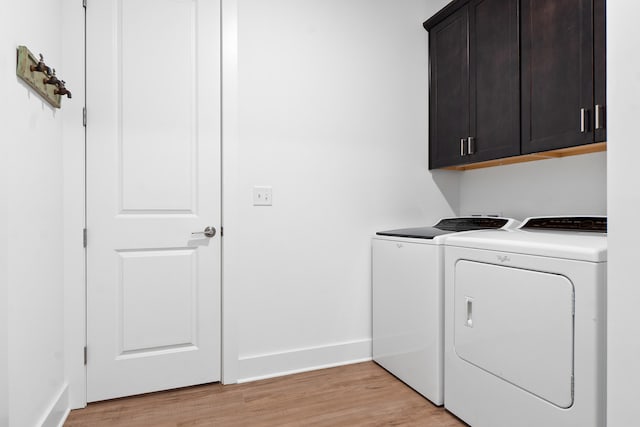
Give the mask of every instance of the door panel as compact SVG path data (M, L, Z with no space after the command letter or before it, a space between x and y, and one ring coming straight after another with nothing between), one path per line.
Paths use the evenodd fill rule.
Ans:
M474 0L469 4L470 62L470 93L471 97L470 110L470 136L475 137L474 152L469 155L469 163L511 156L520 154L519 108L520 104L518 1L512 0Z
M593 141L593 8L591 0L527 0L521 2L522 54L522 153L529 153L586 144ZM585 131L581 132L581 112L582 108L586 109Z
M562 408L569 408L573 403L573 356L574 334L573 308L574 294L573 284L565 277L560 275L463 260L455 264L454 301L454 348L458 357L526 391Z
M220 378L220 239L191 234L220 224L220 79L219 0L106 0L90 3L87 9L87 218L88 237L87 258L87 338L88 348L87 389L88 401L92 401L215 381Z
M430 42L430 110L429 163L431 169L443 166L449 166L464 163L469 160L461 155L460 139L469 137L469 55L468 32L468 6L464 6L431 30L429 34Z
M197 110L196 97L199 87L196 78L196 1L144 0L126 0L121 3L118 33L120 47L118 56L119 78L118 106L122 110L119 116L122 196L122 208L123 212L176 211L193 213L194 192L196 183L195 170ZM141 36L141 26L146 34L153 34L153 40ZM149 17L149 11L153 11L153 18ZM161 104L155 106L151 102Z
M597 112L594 108L594 142L602 142L607 140L606 99L606 0L593 0L594 6L594 102L599 109ZM598 124L596 123L595 114L599 114Z
M146 250L118 252L120 259L121 280L119 284L120 300L120 311L121 346L123 354L176 347L196 346L194 316L197 311L195 298L196 292L197 262L195 249L181 249L179 250Z

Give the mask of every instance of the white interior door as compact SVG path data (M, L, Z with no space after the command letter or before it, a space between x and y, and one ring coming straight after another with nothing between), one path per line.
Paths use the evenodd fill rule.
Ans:
M100 0L88 2L87 11L87 317L87 401L94 401L220 380L220 236L191 235L209 226L220 229L220 0Z

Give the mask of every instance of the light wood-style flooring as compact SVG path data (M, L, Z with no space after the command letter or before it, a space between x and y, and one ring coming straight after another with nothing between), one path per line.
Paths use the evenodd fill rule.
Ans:
M435 406L373 362L367 362L235 385L210 384L89 404L86 408L72 411L64 427L117 427L222 426L226 427L313 426L410 426L453 427L467 425L442 408Z

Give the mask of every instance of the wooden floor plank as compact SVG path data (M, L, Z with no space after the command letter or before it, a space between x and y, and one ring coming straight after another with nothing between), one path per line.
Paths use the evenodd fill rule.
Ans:
M86 408L72 411L64 427L148 427L193 427L216 426L232 427L363 426L402 426L459 427L467 425L442 408L435 406L373 362L367 362L236 385L211 384L89 404Z

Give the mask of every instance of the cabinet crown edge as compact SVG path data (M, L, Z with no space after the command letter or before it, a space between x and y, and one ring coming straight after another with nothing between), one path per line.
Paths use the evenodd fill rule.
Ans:
M450 15L462 7L470 1L468 0L453 0L432 16L423 23L423 26L426 31L430 31L434 27L445 19Z

